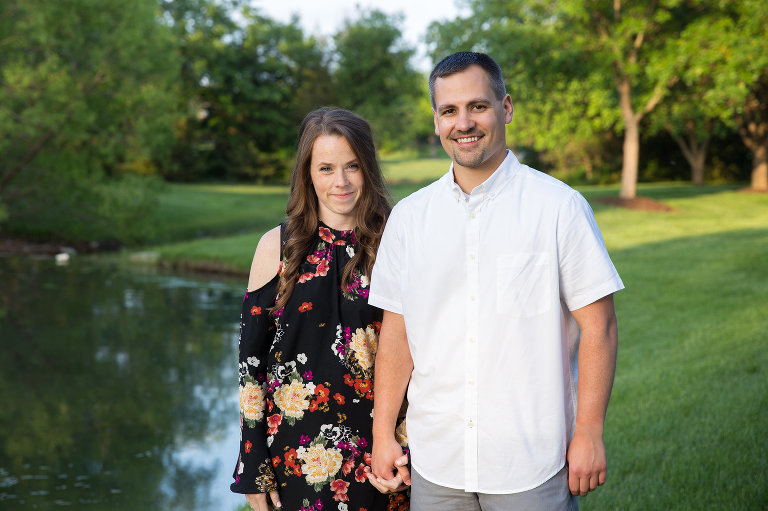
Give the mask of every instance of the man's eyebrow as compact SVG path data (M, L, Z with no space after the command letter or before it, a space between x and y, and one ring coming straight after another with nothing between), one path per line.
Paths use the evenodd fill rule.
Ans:
M466 104L470 105L479 103L490 104L491 100L485 97L479 97L467 101ZM452 104L440 104L437 106L437 110L441 110L447 108L456 108L456 105Z

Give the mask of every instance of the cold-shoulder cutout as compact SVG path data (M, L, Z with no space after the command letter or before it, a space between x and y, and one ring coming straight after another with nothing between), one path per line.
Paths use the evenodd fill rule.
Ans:
M256 248L250 271L249 280L247 288L249 292L257 290L267 284L277 275L279 268L281 256L280 237L280 225L265 233L260 240Z

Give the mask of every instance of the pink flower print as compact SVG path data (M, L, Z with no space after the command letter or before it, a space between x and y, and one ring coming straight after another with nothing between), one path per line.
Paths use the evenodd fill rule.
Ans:
M335 238L332 233L328 228L320 226L319 231L320 238L329 243L333 242Z
M365 468L367 467L362 463L360 463L360 464L355 471L355 480L362 483L366 481L367 478Z
M299 442L300 442L300 445L304 445L310 442L311 440L309 436L305 435L301 435Z
M326 259L322 259L319 263L316 269L315 276L326 276L329 268L329 265Z
M350 459L346 461L342 467L342 471L344 475L348 475L352 470L354 467L355 463L353 459Z
M312 371L310 370L311 371L306 371L303 375L304 379L307 380L312 380Z
M311 254L307 256L307 261L311 264L317 264L319 263L321 259L319 258L317 254Z
M272 435L277 434L278 428L282 421L282 416L279 414L275 414L267 418L268 426L267 434Z
M298 283L304 283L312 279L315 275L312 273L307 272L301 275L298 280Z
M341 502L345 502L349 500L347 493L348 487L351 484L341 479L337 479L332 481L330 485L331 489L335 492L334 500Z

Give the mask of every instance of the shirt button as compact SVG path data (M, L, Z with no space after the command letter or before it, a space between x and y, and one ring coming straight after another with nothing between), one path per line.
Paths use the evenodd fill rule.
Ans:
M468 379L468 384L470 385L474 385L475 381L474 383L474 380L470 379L469 381Z
M475 260L475 256L476 258L475 254L470 254L470 258L471 260Z
M475 343L475 339L474 337L470 337L469 340L470 343Z
M476 218L476 214L474 213L472 213L471 216L472 219L475 219Z
M469 428L473 428L474 426L473 421L470 419L467 424Z
M470 296L470 300L473 301L475 301L475 296Z

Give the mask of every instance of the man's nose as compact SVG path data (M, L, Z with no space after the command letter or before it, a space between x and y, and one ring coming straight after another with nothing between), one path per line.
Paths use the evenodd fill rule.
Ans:
M469 112L465 110L459 110L456 126L456 129L460 131L467 131L471 130L474 126L474 122Z

